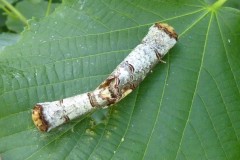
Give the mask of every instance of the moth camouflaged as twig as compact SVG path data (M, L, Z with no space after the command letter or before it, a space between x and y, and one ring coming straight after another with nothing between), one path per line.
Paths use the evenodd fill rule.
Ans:
M34 123L39 130L47 132L68 121L76 118L97 108L102 108L114 105L134 90L158 62L163 62L162 59L167 52L176 44L178 36L172 27L165 23L156 23L150 27L149 31L140 44L134 48L131 52L116 68L109 76L105 81L104 81L93 91L81 94L71 97L56 101L50 102L37 103L33 109L32 114L32 118Z

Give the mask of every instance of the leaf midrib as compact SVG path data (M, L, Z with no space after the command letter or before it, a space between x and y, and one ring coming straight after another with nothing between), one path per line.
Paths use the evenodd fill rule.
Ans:
M208 25L206 37L205 42L203 49L203 52L200 65L198 74L195 87L191 103L189 110L189 111L186 122L184 126L182 134L179 145L176 155L174 159L176 160L180 152L180 149L182 145L182 143L184 136L187 126L187 125L189 122L190 117L193 105L193 103L196 97L198 87L201 73L202 71L204 59L206 51L206 48L208 40L209 33L212 19L213 19L213 13L211 13L211 15ZM206 154L205 156L207 157ZM226 156L226 153L225 154Z

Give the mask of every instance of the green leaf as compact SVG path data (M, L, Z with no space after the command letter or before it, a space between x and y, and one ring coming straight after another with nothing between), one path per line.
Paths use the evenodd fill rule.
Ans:
M28 0L24 0L16 4L16 9L22 13L27 19L36 18L41 18L45 16L47 9L48 3L47 1L37 0L38 1L31 0L33 1ZM19 33L23 31L24 25L20 19L18 18L20 17L13 17L12 15L8 15L8 17L6 23L7 27L11 30ZM51 6L51 11L55 11L54 10L58 5L57 3L53 3Z
M226 5L237 9L240 9L240 4L238 0L230 0L232 1L227 1Z
M5 25L6 17L4 14L3 10L1 8L0 11L0 28L1 30L3 26ZM1 31L0 32L1 34Z
M19 35L10 33L3 33L1 34L0 35L0 51L1 51L7 46L13 45L14 44L18 41L19 37Z
M6 0L8 3L12 3L11 4L16 2L18 0ZM1 0L0 2L0 5L3 5L4 7L4 4Z
M240 159L240 56L239 52L240 30L240 11L223 5L224 0L220 0L216 3L208 3L202 0L197 1L183 0L160 1L154 0L103 0L99 1L91 0L66 0L53 14L38 21L34 20L30 21L30 27L23 33L20 41L15 45L5 48L0 57L0 152L3 159L127 159L227 159L231 160ZM140 86L130 95L114 106L104 112L97 111L93 116L87 115L64 125L49 133L40 133L35 127L31 119L31 110L35 103L55 100L85 92L96 88L107 76L141 40L147 32L149 27L156 21L161 21L172 24L180 36L177 44L164 59L168 63L157 65Z

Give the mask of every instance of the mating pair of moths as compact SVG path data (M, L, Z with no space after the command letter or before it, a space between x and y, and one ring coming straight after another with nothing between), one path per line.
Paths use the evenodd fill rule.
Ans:
M150 27L149 31L140 44L134 48L131 52L117 67L109 76L106 80L101 83L94 91L92 91L78 95L60 100L51 102L37 103L33 109L32 114L32 118L34 123L39 130L47 132L68 121L76 118L97 108L108 107L115 104L125 97L135 89L158 62L162 62L162 59L167 52L176 44L178 36L172 27L165 23L156 23Z

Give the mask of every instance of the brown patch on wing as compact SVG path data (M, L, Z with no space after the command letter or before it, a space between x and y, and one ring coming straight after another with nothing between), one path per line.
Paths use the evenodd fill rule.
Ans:
M155 54L158 60L161 61L162 58L159 52L155 49L154 50Z
M70 120L70 118L66 115L64 115L65 122L71 121Z
M177 42L178 38L178 36L173 27L172 27L166 23L161 23L157 22L159 23L155 23L155 26L160 29L164 31L166 33L172 38L175 38Z
M89 101L92 107L99 107L99 105L95 97L95 95L89 92L88 94L87 92L87 95L89 99Z
M33 109L32 114L32 119L36 127L41 131L45 132L47 131L49 127L47 122L44 117L42 111L43 110L42 106L37 104Z
M103 88L108 87L112 81L113 81L115 77L109 76L111 77L109 77L102 83L101 84L98 88L100 89Z
M130 73L134 73L135 69L134 66L127 61L126 60L127 66L128 64L129 70L132 72Z

